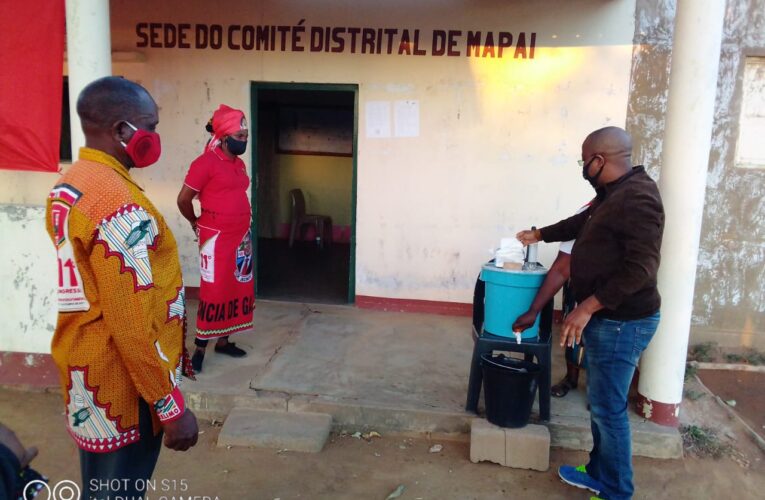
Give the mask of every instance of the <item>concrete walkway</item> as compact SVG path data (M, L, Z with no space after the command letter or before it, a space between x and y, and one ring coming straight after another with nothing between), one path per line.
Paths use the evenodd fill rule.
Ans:
M234 407L324 413L332 415L335 429L350 431L404 432L467 435L473 415L463 411L473 344L469 318L362 310L347 306L312 305L296 303L259 301L256 312L255 330L236 335L232 340L249 352L247 358L235 359L216 354L210 345L204 364L204 370L194 381L185 381L183 388L192 409L206 416L223 419ZM589 417L582 385L563 399L553 398L550 427L552 446L585 451L591 444ZM682 457L682 445L678 431L647 422L632 414L634 454L657 458ZM553 380L557 381L564 372L563 355L554 355ZM189 301L190 332L194 332L195 301ZM188 338L189 350L193 349L193 338Z

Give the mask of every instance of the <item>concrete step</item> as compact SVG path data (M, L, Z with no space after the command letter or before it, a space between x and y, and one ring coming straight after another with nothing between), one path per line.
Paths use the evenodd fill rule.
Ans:
M246 408L233 408L227 417L218 438L218 447L237 446L267 448L306 452L318 452L322 450L330 432L332 424L332 416L327 414L302 412L291 412L268 410L258 410Z
M632 439L632 455L660 459L676 459L683 458L683 447L682 438L678 429L659 425L643 419L638 418L635 414L630 414L630 420ZM589 451L593 444L589 418L572 417L553 415L547 425L551 434L552 446L572 450Z
M296 395L264 391L249 390L233 393L205 391L189 391L185 393L187 405L202 418L225 418L232 409L275 410L279 413L318 413L331 416L334 430L350 432L375 430L386 433L418 433L468 437L472 420L477 416L463 411L452 411L425 407L416 408L393 405L385 405L370 401L352 400L314 395ZM679 430L657 425L639 418L632 413L633 455L654 458L683 458L682 441ZM567 411L565 416L553 411L550 422L538 422L533 411L531 423L542 424L549 428L552 447L587 451L592 447L592 441L589 414L583 409L577 413ZM586 408L583 401L580 406Z

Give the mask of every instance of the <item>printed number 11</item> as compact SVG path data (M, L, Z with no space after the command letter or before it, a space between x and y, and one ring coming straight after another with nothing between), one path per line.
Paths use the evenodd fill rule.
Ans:
M78 283L75 271L75 267L74 263L71 258L67 259L64 263L59 257L58 262L58 267L59 287L65 287L64 278L64 269L65 267L69 269L69 286L74 287L78 286Z

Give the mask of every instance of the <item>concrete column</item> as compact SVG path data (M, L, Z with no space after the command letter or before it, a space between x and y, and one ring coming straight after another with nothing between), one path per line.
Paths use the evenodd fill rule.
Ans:
M76 101L82 89L95 79L111 75L111 46L109 0L66 0L67 61L68 67L72 157L76 161L79 149L86 144L76 109Z
M657 333L641 359L638 412L658 424L677 426L682 398L685 366L693 301L699 242L702 220L715 105L725 4L725 0L678 0L676 14L662 162L659 185L665 209L666 219L658 280L659 290L662 296L661 319Z

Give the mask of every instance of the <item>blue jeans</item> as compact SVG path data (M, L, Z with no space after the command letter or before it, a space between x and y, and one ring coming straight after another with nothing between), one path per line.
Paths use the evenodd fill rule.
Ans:
M591 426L593 438L593 448L586 468L589 475L602 483L604 490L600 496L609 499L629 499L633 496L631 436L627 412L629 387L640 356L651 340L657 328L660 316L658 312L650 316L638 320L620 321L593 317L585 327L584 336L587 347L585 351L588 369L588 393L591 409Z

